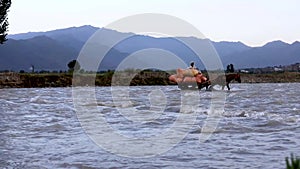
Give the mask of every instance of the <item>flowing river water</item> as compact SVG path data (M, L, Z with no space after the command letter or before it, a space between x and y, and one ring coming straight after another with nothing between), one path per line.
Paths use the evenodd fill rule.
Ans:
M113 153L97 144L89 136L81 125L81 121L74 107L72 92L72 88L42 88L20 89L0 89L0 168L238 168L279 168L285 168L285 158L292 153L299 155L300 149L300 96L299 83L288 83L284 84L232 84L232 91L225 91L224 109L215 130L205 142L199 142L199 135L206 119L211 105L212 92L200 91L199 105L197 109L193 110L197 118L191 123L185 137L167 151L148 157L126 157L121 154ZM139 115L150 119L147 123L133 123L118 111L116 104L112 98L110 87L96 87L97 111L96 115L103 116L111 126L113 130L128 137L142 137L149 138L159 134L164 135L167 129L171 127L181 113L181 93L176 86L138 86L129 88L130 105L124 104L120 107L133 107ZM152 103L159 104L165 104L162 110L151 107ZM86 122L92 122L96 119L92 117L85 117ZM87 110L91 108L93 104L83 103ZM152 146L152 150L160 150L160 146ZM156 114L155 111L161 111L161 114ZM134 151L144 151L142 148Z

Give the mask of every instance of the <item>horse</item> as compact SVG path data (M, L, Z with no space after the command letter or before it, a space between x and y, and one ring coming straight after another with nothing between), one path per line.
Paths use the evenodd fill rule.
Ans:
M226 86L229 91L230 89L229 83L233 80L238 81L236 82L241 83L241 81L240 74L238 73L229 73L231 74L227 74L224 76L218 76L216 79L210 80L209 79L210 83L206 83L206 86L204 87L208 88L208 86L208 85L212 85L209 88L210 90L211 88L211 87L217 84L221 85L222 86L222 90L224 90L225 86Z

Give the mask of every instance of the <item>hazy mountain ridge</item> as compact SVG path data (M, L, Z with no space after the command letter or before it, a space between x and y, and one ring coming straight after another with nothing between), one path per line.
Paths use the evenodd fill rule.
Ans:
M0 46L0 54L2 61L0 64L0 70L28 70L31 65L35 66L38 71L42 69L47 70L64 70L66 67L66 62L74 58L78 54L72 49L66 47L57 41L45 36L39 36L31 39L23 40L11 40L13 39L8 40L6 44Z
M66 70L68 60L76 59L82 47L85 43L97 30L102 29L107 39L112 38L116 38L125 34L113 30L98 28L91 26L82 26L43 32L32 32L13 35L9 35L9 39L6 44L0 46L0 54L2 61L0 64L0 70L27 70L31 65L35 65L38 70ZM211 41L222 61L224 66L232 62L238 68L262 67L280 65L285 65L295 63L300 61L300 42L296 42L290 44L280 41L276 41L270 42L263 46L259 47L250 47L240 42L229 42L225 41L219 42L215 42ZM180 42L181 38L197 45L203 44L208 39L199 39L192 37L160 38L156 38L148 36L138 35L134 35L129 38L116 45L107 55L101 64L101 69L113 69L127 56L132 53L143 49L152 48L157 48L169 51L178 56L187 63L192 60L196 61L201 69L204 66L197 60L198 58L189 48Z

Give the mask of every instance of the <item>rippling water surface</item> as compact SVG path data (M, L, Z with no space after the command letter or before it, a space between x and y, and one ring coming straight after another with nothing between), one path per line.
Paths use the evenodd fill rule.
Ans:
M293 153L300 156L300 99L299 82L290 84L232 84L232 91L225 92L226 98L224 110L216 130L207 141L203 143L199 141L199 136L210 109L212 96L212 92L200 91L199 105L197 109L191 111L196 112L197 117L195 123L191 123L186 137L168 151L149 158L132 158L120 156L104 150L92 141L80 124L73 103L72 88L15 89L0 89L0 168L285 168L284 158ZM113 100L111 94L111 87L96 87L97 108L94 115L103 116L111 126L113 130L128 137L146 138L165 133L172 125L181 113L193 113L191 112L182 112L180 92L176 86L148 86L144 87L131 87L129 91L130 100L126 102ZM132 107L137 110L139 119L145 117L147 122L134 123L118 111L117 107L128 108ZM87 101L83 103L87 110L94 106ZM96 119L91 116L84 119L90 123ZM153 150L161 148L153 146Z

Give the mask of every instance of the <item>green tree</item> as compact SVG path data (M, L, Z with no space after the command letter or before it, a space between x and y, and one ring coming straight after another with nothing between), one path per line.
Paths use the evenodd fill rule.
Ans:
M7 17L7 13L9 8L10 8L11 4L11 0L0 0L0 44L2 44L7 40L6 37L8 29L8 25L9 25Z
M73 60L69 62L67 66L68 66L70 72L75 72L79 71L81 67L78 61L77 60Z

